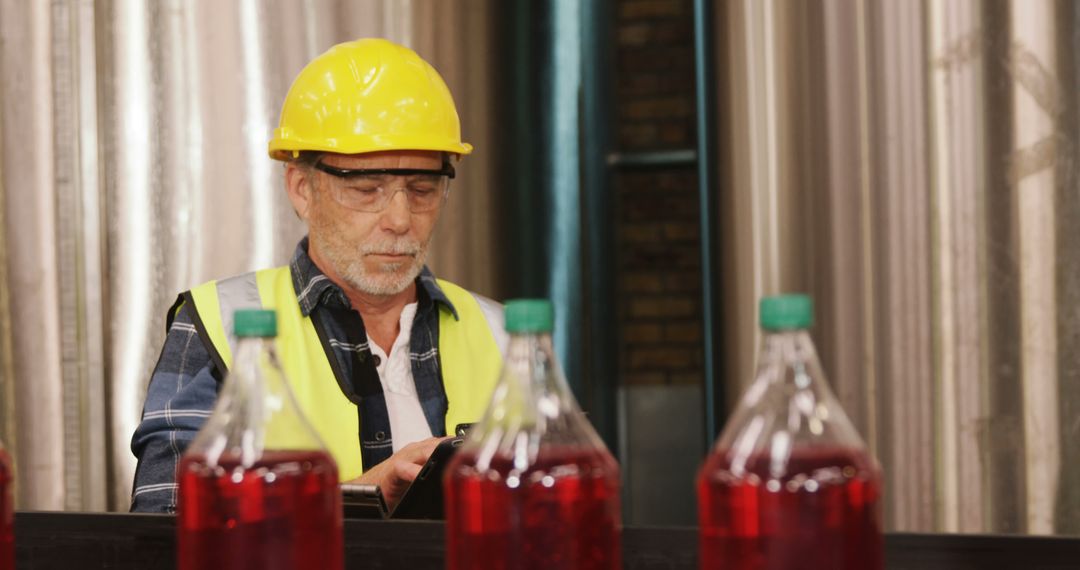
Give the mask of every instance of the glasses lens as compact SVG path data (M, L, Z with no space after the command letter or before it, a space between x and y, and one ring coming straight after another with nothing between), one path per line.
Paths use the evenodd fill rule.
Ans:
M405 177L405 183L401 184L403 177L388 175L377 176L364 175L345 178L333 178L332 187L336 201L347 208L370 213L377 213L383 211L398 192L405 192L409 209L413 214L431 211L439 207L447 192L449 181L447 176L424 175Z
M446 176L419 176L409 182L406 188L409 200L409 204L411 212L424 212L433 210L439 206L445 195L449 180Z
M375 176L358 176L347 179L337 179L332 182L336 198L339 203L348 208L363 211L375 212L382 209L385 195L385 177Z

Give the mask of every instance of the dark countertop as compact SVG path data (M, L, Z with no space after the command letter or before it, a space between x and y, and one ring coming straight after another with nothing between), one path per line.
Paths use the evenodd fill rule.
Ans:
M16 514L17 570L68 569L105 569L114 570L171 569L175 567L174 536L174 518L168 515L20 512ZM908 569L928 570L947 569L1051 569L1080 568L1080 538L985 535L934 535L891 533L886 535L886 566L889 570ZM443 524L439 522L350 520L345 522L346 568L360 569L443 568ZM697 529L690 527L627 527L623 529L624 565L627 569L696 569Z

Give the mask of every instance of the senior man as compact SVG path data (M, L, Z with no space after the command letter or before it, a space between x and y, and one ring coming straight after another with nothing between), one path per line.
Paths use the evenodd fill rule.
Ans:
M337 461L341 479L381 485L388 502L394 504L438 443L456 424L477 421L490 397L506 340L500 305L433 276L424 261L459 160L473 149L461 140L459 118L449 90L436 70L412 51L383 39L367 39L339 44L306 65L288 92L269 150L270 157L285 162L284 182L289 199L308 230L288 265L203 284L181 294L167 315L167 338L149 385L142 421L131 440L138 461L131 510L173 512L176 504L176 468L180 457L209 414L231 360L231 320L235 309L261 306L278 311L279 352L285 372L304 387L296 393L301 408Z

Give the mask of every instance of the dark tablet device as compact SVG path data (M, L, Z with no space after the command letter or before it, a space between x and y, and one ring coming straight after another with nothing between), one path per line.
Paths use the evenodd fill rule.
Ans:
M402 519L419 519L442 520L444 515L442 477L447 463L464 441L463 436L444 440L438 445L422 468L417 477L406 490L400 501L392 512L389 518Z

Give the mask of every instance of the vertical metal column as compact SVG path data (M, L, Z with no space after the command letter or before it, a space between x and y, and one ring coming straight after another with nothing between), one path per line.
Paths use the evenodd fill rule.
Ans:
M545 221L545 239L548 244L547 274L549 295L555 306L558 317L554 326L554 344L571 386L580 399L584 396L583 361L585 346L583 342L582 248L581 172L579 99L582 81L581 48L582 35L581 14L577 0L551 0L551 36L546 48L549 52L549 95L543 100L544 128L549 131L546 170L542 183L551 203L550 214Z
M544 256L540 225L545 210L540 177L543 171L537 158L543 146L535 111L539 99L538 92L544 81L537 71L542 69L533 30L533 22L547 19L544 4L518 0L501 4L498 8L506 12L496 19L511 22L501 35L500 43L507 46L504 60L500 61L506 80L502 88L506 95L500 102L504 105L497 110L508 125L509 145L492 150L500 154L497 162L501 165L498 177L506 193L506 215L502 233L508 237L507 246L501 257L503 269L507 276L505 282L509 296L536 296L547 294L542 285L540 261Z
M712 35L714 20L711 0L694 0L694 31L697 134L697 163L700 215L703 340L703 373L705 408L706 449L712 443L722 426L725 413L725 391L721 385L722 355L720 284L717 268L719 264L718 231L715 220L719 210L719 198L716 186L716 108L714 64L714 50Z

